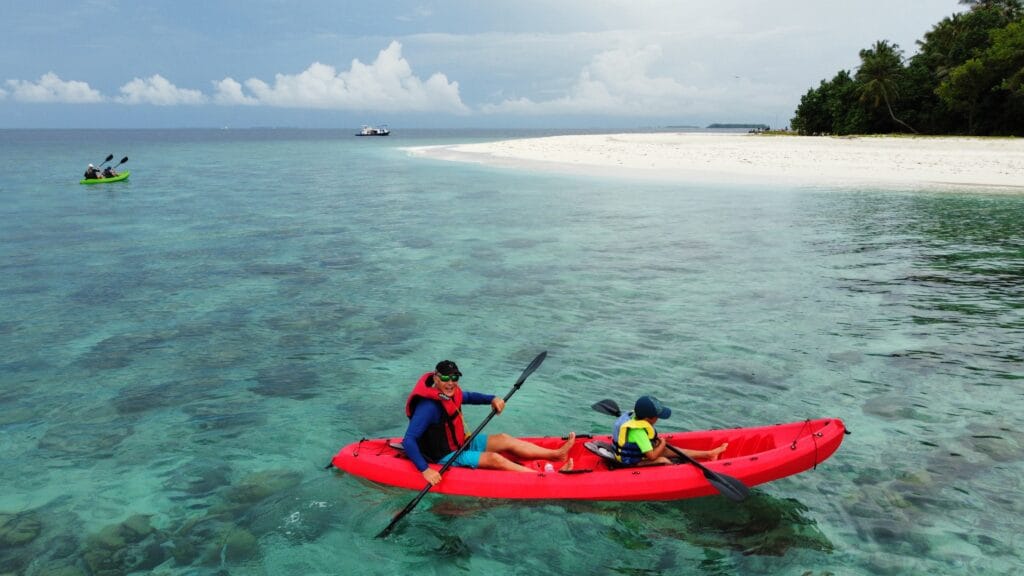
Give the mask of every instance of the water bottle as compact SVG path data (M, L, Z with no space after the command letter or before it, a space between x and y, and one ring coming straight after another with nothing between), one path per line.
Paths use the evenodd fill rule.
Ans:
M549 462L545 464L544 469L544 473L553 473L554 469L553 465Z

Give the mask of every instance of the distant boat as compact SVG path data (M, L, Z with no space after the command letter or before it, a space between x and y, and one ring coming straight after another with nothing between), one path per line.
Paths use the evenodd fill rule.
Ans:
M360 131L354 135L359 136L389 136L390 131L387 125L373 126L363 125Z

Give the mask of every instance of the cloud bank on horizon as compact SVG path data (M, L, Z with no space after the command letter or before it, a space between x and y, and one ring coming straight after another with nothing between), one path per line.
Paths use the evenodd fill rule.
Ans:
M364 64L355 58L348 70L339 72L334 67L316 62L298 74L277 74L272 85L254 77L241 83L230 77L213 82L214 92L208 95L199 90L181 88L159 74L144 78L134 78L120 87L120 96L106 97L82 80L64 80L52 72L45 73L37 82L13 79L6 80L7 89L0 94L25 103L94 103L113 102L132 105L147 104L162 106L215 104L229 106L234 105L324 109L466 113L468 109L459 97L458 83L448 81L444 74L435 73L424 82L414 75L408 61L402 57L400 42L392 41L371 64Z
M298 74L276 74L272 84L254 77L241 82L229 77L212 82L214 91L208 95L199 90L180 88L159 74L144 78L134 78L121 86L119 96L107 97L82 80L64 80L51 71L36 81L8 79L6 83L11 99L26 103L95 103L112 102L131 105L146 104L162 106L214 104L228 106L255 106L395 112L438 112L466 114L472 111L460 98L458 82L448 80L443 73L434 73L425 82L415 75L408 61L402 57L402 44L394 40L368 65L354 58L348 70L338 71L332 66L316 62ZM566 95L548 100L536 101L523 97L482 105L479 111L487 113L536 114L614 113L641 116L668 112L676 108L681 100L694 99L699 91L681 84L672 78L652 76L651 68L662 55L659 46L646 46L635 51L615 50L599 53L580 73Z
M839 70L856 67L858 50L881 38L899 42L909 53L932 24L962 8L953 0L929 0L894 7L888 0L864 0L858 3L823 3L818 0L781 0L768 6L733 0L705 3L652 0L638 5L622 0L564 0L556 5L534 0L498 7L457 0L396 0L385 5L366 4L344 7L327 0L311 0L293 8L283 20L277 3L257 1L242 8L182 0L176 7L128 3L122 1L46 0L46 6L17 5L9 15L10 31L0 48L0 126L49 117L44 105L65 105L76 122L98 109L115 118L129 106L134 123L157 117L170 124L192 118L214 119L249 114L260 121L288 111L356 115L378 113L443 122L443 118L485 123L490 119L561 119L582 118L684 123L704 120L787 121L805 91ZM107 38L91 37L81 26L102 5L132 22L121 34ZM191 6L208 14L202 21L181 22L180 14ZM118 65L97 73L93 62L116 61ZM57 15L53 23L39 17L43 10ZM163 33L158 46L149 39Z

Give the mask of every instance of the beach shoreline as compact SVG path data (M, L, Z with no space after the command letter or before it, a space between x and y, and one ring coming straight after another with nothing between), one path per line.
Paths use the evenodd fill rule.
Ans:
M627 179L711 183L765 183L820 187L866 187L892 189L964 190L1024 194L1024 139L1006 138L876 136L853 137L799 136L735 133L628 133L618 134L552 136L480 143L407 148L409 154L449 161L468 162L522 169Z

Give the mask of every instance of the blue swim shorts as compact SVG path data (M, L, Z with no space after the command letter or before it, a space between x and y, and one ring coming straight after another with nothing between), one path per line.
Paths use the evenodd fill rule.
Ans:
M478 468L481 454L486 450L488 436L480 434L476 436L466 449L460 454L458 458L454 461L453 466L457 466L473 468ZM449 461L455 452L452 452L440 459L439 463L443 465Z

